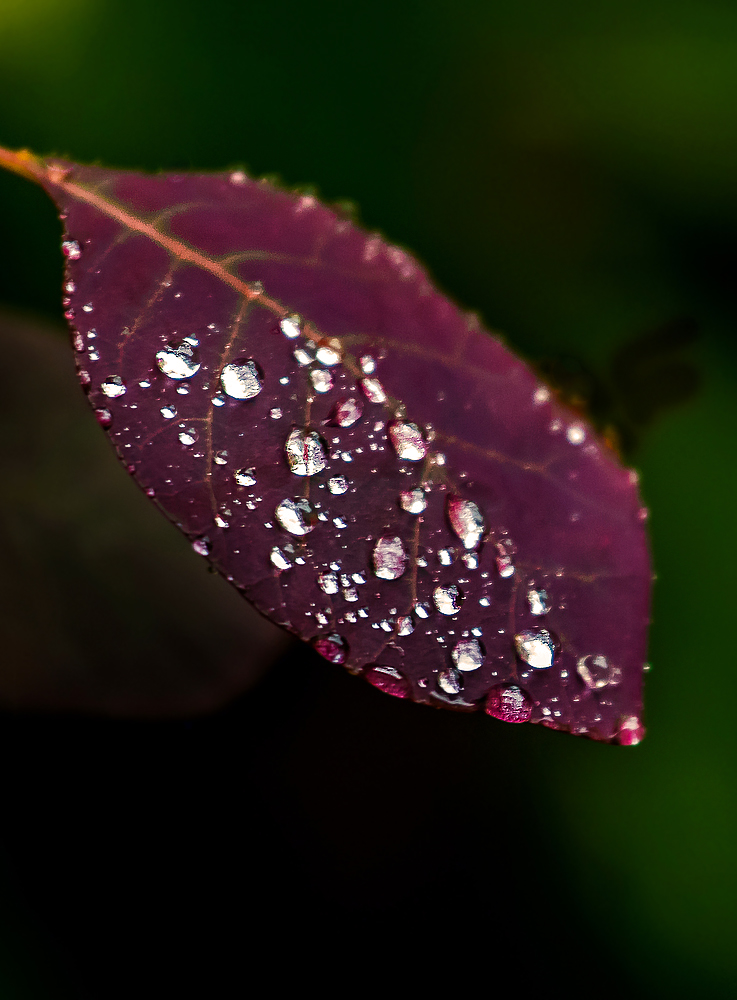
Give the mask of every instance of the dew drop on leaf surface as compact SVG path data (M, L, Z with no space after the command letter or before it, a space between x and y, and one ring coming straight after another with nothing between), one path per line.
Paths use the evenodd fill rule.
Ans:
M297 195L238 173L153 175L44 161L0 150L0 162L38 181L56 202L64 219L65 301L80 378L93 410L126 467L203 556L262 612L309 642L319 654L396 697L452 708L467 707L508 723L529 721L610 742L635 746L643 737L641 688L646 649L651 569L637 483L590 426L565 406L496 338L438 293L420 264L312 200L306 212Z

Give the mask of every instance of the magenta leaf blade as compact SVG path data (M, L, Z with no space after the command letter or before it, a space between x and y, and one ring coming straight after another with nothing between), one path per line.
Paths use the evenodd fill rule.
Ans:
M64 221L65 301L81 380L98 420L139 485L209 561L265 615L311 643L318 652L390 694L441 707L479 711L510 722L529 721L605 741L635 744L642 737L641 691L652 573L636 480L586 422L564 406L503 344L439 293L412 256L357 227L316 201L237 174L147 175L33 160L3 161L39 181L57 203Z

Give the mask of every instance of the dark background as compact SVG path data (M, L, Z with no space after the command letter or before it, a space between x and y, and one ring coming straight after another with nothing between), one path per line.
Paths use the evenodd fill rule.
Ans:
M174 994L196 982L206 996L241 995L266 975L274 988L341 988L448 985L468 993L479 976L490 992L511 976L518 985L607 995L735 996L737 869L735 598L737 151L737 5L726 0L555 0L334 3L162 0L0 0L0 143L117 167L208 170L240 165L358 203L363 223L416 252L450 295L482 317L618 433L650 507L656 582L646 694L647 740L631 750L396 702L285 640L252 615L129 483L88 414L74 381L60 307L59 223L43 193L18 177L0 176L0 629L0 792L0 996L109 998Z

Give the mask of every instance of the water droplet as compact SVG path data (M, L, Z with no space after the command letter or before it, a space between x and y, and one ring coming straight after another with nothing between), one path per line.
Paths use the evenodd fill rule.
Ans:
M515 571L515 567L512 558L516 550L514 543L509 539L503 539L496 543L496 553L495 560L498 572L501 577L506 579L514 575Z
M214 455L214 463L219 465L223 465L227 464L228 454L227 450L223 450L218 452Z
M247 176L245 172L241 170L231 172L229 177L230 183L236 186L240 186L244 185L247 181Z
M282 416L282 411L280 407L275 407L270 410L270 417L273 419L280 419Z
M336 574L334 573L323 572L318 575L317 579L318 585L323 592L327 594L336 594L339 589L338 580Z
M529 605L530 613L536 616L541 616L547 614L550 608L547 591L543 590L530 589L527 594L527 598Z
M407 512L414 514L422 513L426 508L426 499L424 491L420 488L400 492L399 500L401 508Z
M337 476L328 480L327 487L330 493L334 495L340 495L345 493L348 489L348 483L344 476Z
M208 538L205 537L196 539L192 542L192 549L198 554L205 557L209 555L210 549L210 543Z
M273 546L270 553L270 562L280 571L284 571L292 568L292 563L284 551L277 546Z
M498 685L490 689L487 699L485 709L486 713L499 720L511 723L523 723L529 721L534 707L534 703L527 692L515 685Z
M99 408L94 411L98 422L103 428L107 428L111 426L112 422L112 416L109 410L105 408Z
M72 340L74 348L77 352L82 352L85 348L85 343L81 333L75 332L73 335Z
M334 517L333 522L334 526L339 529L345 529L347 526L347 521L342 517Z
M181 430L178 436L180 442L186 446L193 446L197 439L197 434L195 430L190 428Z
M294 535L304 535L313 530L317 521L316 513L311 503L306 498L292 500L287 498L276 507L275 516L282 528Z
M182 385L176 388L176 390L178 394L185 395L189 394L189 389L187 385Z
M336 664L342 664L346 661L348 654L348 644L344 638L334 633L327 636L313 638L312 644L317 653L330 662Z
M467 569L472 570L478 569L479 563L478 554L475 552L467 552L462 555L462 561Z
M240 359L235 362L226 365L223 369L220 379L223 391L232 398L242 400L252 399L262 391L262 377L256 362L251 359Z
M400 698L410 698L411 690L410 685L406 678L398 671L390 666L374 665L367 668L363 676L371 685L385 693Z
M485 522L478 506L470 500L466 500L456 496L449 496L446 505L446 511L451 528L467 550L472 550L478 547L485 531Z
M532 396L532 400L536 406L541 406L550 399L550 390L546 389L544 385L542 385L537 389L536 389Z
M387 580L395 580L402 576L405 570L407 557L401 538L387 535L379 538L374 547L373 554L374 571L377 577Z
M316 355L316 359L322 364L328 367L334 366L342 360L341 355L338 350L326 345L324 345L317 348Z
M244 468L237 470L234 474L234 478L237 484L241 486L250 486L256 484L255 468L251 467L252 468Z
M310 372L310 378L315 391L322 394L329 392L333 386L333 381L330 372L321 369L317 369Z
M307 346L294 348L293 356L299 365L303 367L310 365L314 361L315 357L314 348L310 345Z
M359 363L361 370L365 375L372 375L376 369L376 362L373 356L366 354L360 357Z
M214 406L221 407L226 403L225 397L219 393L212 397L212 403Z
M345 600L349 602L357 602L359 598L359 594L355 587L349 586L343 588L342 595Z
M547 630L539 627L534 629L521 632L514 636L514 643L517 654L521 660L536 669L545 669L552 666L555 659L557 642L555 637Z
M70 260L76 260L80 258L81 254L80 244L75 240L66 240L62 242L61 247L63 253L66 258Z
M322 440L317 432L302 428L293 428L289 435L285 444L285 451L290 470L294 474L300 476L312 476L322 471L328 462Z
M94 307L93 307L92 303L86 303L86 304L82 306L82 311L86 313L90 313L94 311Z
M280 328L285 337L289 339L296 339L301 334L301 317L297 314L291 314L280 321Z
M576 445L581 444L585 439L585 429L583 425L579 424L572 424L567 428L566 437L569 443Z
M455 584L447 586L439 586L434 589L433 594L433 600L436 607L439 612L444 615L449 616L455 615L460 611L463 598L460 590Z
M383 387L379 380L372 378L362 378L359 383L364 394L370 403L378 404L386 402L387 397Z
M219 527L224 529L229 527L229 523L220 515L216 515L214 519L216 525Z
M484 649L476 639L463 639L456 644L451 654L454 663L457 669L464 672L470 672L478 669L483 664L485 657Z
M618 732L618 738L621 745L628 746L638 745L644 737L645 733L645 729L638 717L633 715L625 716L619 721Z
M480 598L478 602L480 606L485 607L489 607L491 603L489 596L485 596Z
M335 405L330 415L329 422L335 426L346 427L351 426L359 420L362 415L363 409L363 405L361 401L353 397L340 399Z
M101 384L101 390L108 398L116 398L125 394L127 390L125 384L120 376L116 375L110 377Z
M388 431L389 437L398 459L413 462L420 461L425 457L427 449L422 433L417 424L399 421L395 421L389 424Z
M397 636L406 636L412 634L414 630L414 625L411 616L400 616L397 620Z
M609 686L615 686L621 682L622 676L621 670L611 664L604 655L586 655L578 659L576 667L578 674L589 689L596 690Z
M446 548L438 550L437 557L439 563L444 566L449 566L454 562L455 556L455 551L451 548Z
M415 614L422 619L427 619L432 611L427 603L417 602L414 607Z
M171 344L155 354L158 367L164 374L173 379L178 380L190 378L200 369L201 365L196 359L196 352L191 344L185 340L178 344Z
M172 406L163 406L160 411L163 417L167 419L171 419L176 418L177 414L176 409Z
M461 692L463 685L462 679L458 672L453 668L449 668L438 673L437 682L438 688L445 694L453 696L457 695Z

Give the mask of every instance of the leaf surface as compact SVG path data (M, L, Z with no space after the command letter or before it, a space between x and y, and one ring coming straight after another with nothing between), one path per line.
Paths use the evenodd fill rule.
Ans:
M437 706L477 710L510 722L531 721L601 740L632 744L641 739L641 685L648 619L651 570L636 479L578 415L561 405L523 362L438 292L416 260L316 201L234 173L148 176L1 152L0 162L42 184L57 204L64 222L65 298L80 379L98 419L133 478L204 556L264 614L387 693Z

